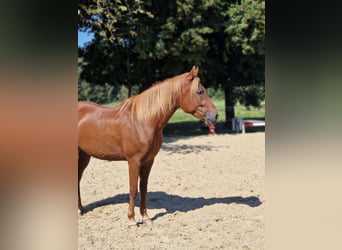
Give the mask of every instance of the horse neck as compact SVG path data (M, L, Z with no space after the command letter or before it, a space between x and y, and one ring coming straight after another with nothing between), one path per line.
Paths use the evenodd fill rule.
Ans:
M171 110L163 115L164 116L155 117L155 123L158 129L160 129L164 128L167 123L175 112L179 107L178 105L174 105Z
M179 105L177 101L173 101L172 103L170 99L170 102L168 105L168 109L166 110L162 110L161 106L160 109L160 111L155 114L156 115L150 117L150 120L149 118L151 124L154 124L157 129L163 129L172 116L179 107Z
M138 120L147 122L152 125L156 126L156 128L161 129L164 127L171 117L179 107L178 100L181 93L181 84L173 82L180 79L175 77L171 79L164 83L159 83L165 85L158 86L154 89L147 90L145 96L141 96L141 98L145 98L149 96L149 100L146 109L142 112L144 112L143 117L138 115ZM141 107L137 101L135 109L136 109L137 113L141 114L142 108L142 104ZM157 95L153 95L153 91L161 91ZM157 88L166 88L164 89L159 89ZM150 91L152 93L147 93Z

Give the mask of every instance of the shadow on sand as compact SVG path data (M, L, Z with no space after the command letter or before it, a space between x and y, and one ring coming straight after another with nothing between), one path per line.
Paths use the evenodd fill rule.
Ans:
M182 154L197 153L201 153L202 151L206 152L211 151L219 151L220 146L210 145L185 145L187 144L181 145L167 144L163 144L161 147L161 149L165 151L169 154L178 153Z
M147 199L147 205L148 209L166 209L166 212L162 212L157 214L152 217L152 220L155 220L167 214L173 213L177 211L182 212L186 212L191 211L202 208L202 207L217 204L226 204L228 205L232 203L244 205L251 207L256 207L262 204L258 197L254 196L244 197L238 196L218 198L188 197L184 197L176 195L168 194L164 192L148 192ZM86 213L95 209L96 208L108 205L126 203L128 204L129 200L129 196L126 192L126 194L121 194L111 197L95 202L89 204L84 207L83 213ZM139 198L137 198L136 205L139 206Z

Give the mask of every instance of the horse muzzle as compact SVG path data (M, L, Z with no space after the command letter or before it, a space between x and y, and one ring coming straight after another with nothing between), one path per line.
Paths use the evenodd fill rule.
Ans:
M205 115L205 119L204 122L206 126L210 126L212 124L216 124L218 118L218 114L217 112L209 111L211 110L207 111Z

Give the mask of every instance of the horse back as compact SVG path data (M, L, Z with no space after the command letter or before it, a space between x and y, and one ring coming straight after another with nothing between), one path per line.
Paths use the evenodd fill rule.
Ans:
M96 110L100 109L104 108L103 107L95 103L88 101L81 101L79 102L78 103L78 121L80 121L84 116L93 112L96 112Z

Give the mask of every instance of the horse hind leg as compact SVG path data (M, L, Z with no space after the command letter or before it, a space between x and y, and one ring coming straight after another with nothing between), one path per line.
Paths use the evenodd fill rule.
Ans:
M80 194L80 181L82 177L84 171L88 164L90 160L90 156L80 149L78 151L78 208L81 215L85 212L83 207L82 204Z

